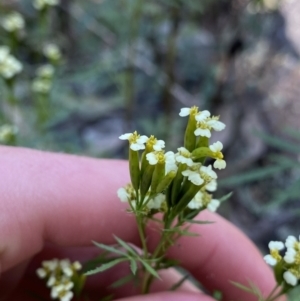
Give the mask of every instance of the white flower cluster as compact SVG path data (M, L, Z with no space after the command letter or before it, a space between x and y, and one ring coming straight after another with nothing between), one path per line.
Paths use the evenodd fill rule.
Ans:
M5 16L1 22L2 27L7 31L10 32L15 32L23 29L25 25L25 21L23 17L20 13L16 12L13 12Z
M22 71L23 67L21 63L14 56L10 54L10 49L6 46L0 46L0 75L6 79L10 79L14 77L14 76Z
M225 128L225 124L219 121L218 122L219 118L218 116L211 116L210 112L206 110L204 110L196 113L195 118L197 122L196 128L194 132L195 136L201 136L209 138L211 137L211 130L220 131L224 129ZM192 113L194 108L190 108L182 108L180 113L178 114L182 117L188 116Z
M207 166L203 165L198 159L207 156L215 159L213 166L218 169L222 169L226 167L226 163L223 157L222 150L223 146L221 142L217 142L211 145L201 145L195 146L196 154L184 147L179 147L177 154L171 151L165 152L165 141L157 139L153 136L148 137L144 135L139 135L136 131L133 133L127 133L120 136L119 139L129 141L130 152L136 153L140 150L143 150L141 165L136 157L136 163L129 163L133 167L131 176L142 177L136 181L136 186L130 184L125 187L118 190L118 195L122 202L129 202L133 210L138 202L137 190L143 186L146 199L144 201L148 209L156 209L164 211L166 207L166 197L162 190L158 189L156 193L153 189L152 184L158 179L153 179L160 174L159 182L165 180L166 185L170 185L174 177L177 177L177 188L173 188L173 202L175 197L181 190L185 192L192 185L195 189L199 189L193 195L187 205L190 209L202 210L206 208L211 211L216 211L220 203L218 200L212 198L211 192L215 191L217 187L217 175L211 165ZM185 108L181 110L180 116L186 116L190 114L195 114L195 127L206 124L205 139L210 137L207 133L212 129L220 130L224 128L224 124L218 121L218 117L210 117L210 113L207 111L198 112L198 108L192 107L191 109ZM145 175L147 166L149 166L148 171L152 169L152 173ZM141 170L138 176L135 170ZM195 130L191 135L196 136ZM167 178L171 172L172 174L168 180ZM200 152L197 158L197 151ZM158 173L153 172L154 168ZM157 187L156 182L153 187ZM151 175L152 179L148 180ZM145 190L149 189L146 193Z
M61 301L70 301L74 295L72 291L74 284L72 280L74 273L82 268L81 264L77 261L72 263L67 259L60 260L56 259L45 261L42 262L42 267L37 269L37 274L39 278L46 279L48 287L52 289L50 294L52 299L58 299Z
M59 4L61 2L58 0L34 0L33 3L34 8L38 10L42 10L48 7L49 6L54 6Z
M288 236L286 240L285 244L280 241L271 241L269 244L270 254L264 256L265 261L271 266L275 266L280 262L283 266L283 278L287 284L292 286L296 286L300 277L300 243L295 236ZM286 251L284 256L282 257L280 253L286 246Z
M122 203L123 202L128 202L132 208L133 209L137 208L136 207L136 194L131 184L129 184L124 187L119 188L117 192L117 194ZM158 194L153 198L148 198L150 197L150 193L148 192L145 200L146 206L148 210L155 209L161 209L165 204L165 198L164 194L160 193Z
M55 62L56 62L60 60L62 56L61 52L59 48L56 44L51 43L47 43L43 48L43 53L47 59L48 58L50 61Z
M52 86L52 81L54 73L55 70L53 66L49 64L47 64L40 67L36 70L36 73L37 77L33 80L32 85L32 91L36 93L45 94L49 93L50 90Z

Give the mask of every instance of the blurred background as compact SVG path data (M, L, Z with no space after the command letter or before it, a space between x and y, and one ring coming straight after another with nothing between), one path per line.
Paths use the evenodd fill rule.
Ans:
M126 158L127 146L118 138L121 134L135 130L147 135L153 134L167 143L167 149L175 151L181 145L187 119L177 117L181 108L196 105L202 110L208 109L228 126L224 131L214 134L213 140L219 140L224 144L227 169L219 173L219 188L217 198L231 191L233 195L229 201L223 204L220 213L242 229L258 246L266 254L269 240L284 240L288 234L299 236L300 192L300 17L300 2L296 0L138 0L65 0L53 5L38 6L37 1L2 0L0 4L0 45L9 47L10 53L22 66L14 64L16 74L10 77L4 71L6 49L0 53L0 143L54 151L73 153L96 157ZM14 12L20 13L24 21L16 20L4 21Z

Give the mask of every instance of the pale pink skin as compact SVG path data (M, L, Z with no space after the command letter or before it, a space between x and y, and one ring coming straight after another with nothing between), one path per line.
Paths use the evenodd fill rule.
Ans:
M54 257L87 260L99 253L94 247L90 247L93 240L107 244L114 243L113 234L127 241L138 245L138 235L134 219L124 211L128 204L121 203L117 196L116 190L129 182L128 165L127 161L100 160L76 156L50 153L19 148L0 147L0 268L2 272L0 280L0 299L6 290L14 291L8 300L36 301L25 292L31 290L46 298L49 294L43 281L36 276L35 271L43 259L50 259ZM184 237L170 250L169 256L179 259L187 270L210 290L217 289L223 291L227 301L232 300L255 301L253 297L232 286L228 280L246 283L248 279L257 284L266 295L275 285L273 274L254 245L236 228L220 216L209 212L202 212L200 219L215 221L214 224L193 226L190 230L202 235L198 237ZM175 301L183 300L212 301L213 299L199 292L188 281L178 292L161 292L179 279L178 274L172 270L162 273L162 281L156 283L153 295L147 296L127 297L137 292L129 286L117 291L117 296L123 300ZM128 274L128 268L124 264L123 268L118 268L95 277L89 281L87 287L98 299L111 281L116 280L118 276ZM157 231L152 231L150 242L154 245L157 238ZM16 282L21 278L21 283L16 286Z

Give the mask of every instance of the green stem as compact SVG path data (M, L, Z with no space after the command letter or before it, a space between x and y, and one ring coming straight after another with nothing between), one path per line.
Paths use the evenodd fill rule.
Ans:
M157 260L155 264L154 268L156 271L159 270L160 265L163 259L163 255L167 252L166 251L170 246L170 241L173 241L171 237L175 234L173 232L165 231L163 231L159 243L156 248L152 256L151 255L151 259L156 259ZM142 294L146 294L149 293L150 288L151 284L154 279L153 275L151 274L147 271L145 271L142 284ZM173 221L174 220L166 220L164 224L164 230L169 230ZM158 261L157 259L161 258ZM179 225L177 223L177 225L175 227Z

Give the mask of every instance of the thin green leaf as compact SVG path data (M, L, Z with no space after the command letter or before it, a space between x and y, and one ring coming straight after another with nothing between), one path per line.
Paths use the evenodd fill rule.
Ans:
M300 149L299 144L292 143L289 141L282 140L282 138L277 137L273 137L267 134L261 133L257 133L255 134L263 140L263 141L269 145L285 151L296 153L300 153Z
M233 192L229 192L229 193L225 195L219 199L218 199L220 203L224 202L230 198L232 196Z
M122 286L126 284L127 283L128 283L134 279L134 275L130 274L126 276L121 278L110 285L111 288L117 288Z
M286 128L284 131L285 133L289 135L289 136L293 138L298 139L300 140L300 131L298 130L293 129L289 128Z
M183 276L178 282L173 285L172 286L170 289L170 291L174 291L180 287L189 277L189 274L187 274Z
M160 279L160 277L156 271L145 261L144 260L140 260L140 261L149 273L153 275L155 277L159 279Z
M295 165L290 162L285 162L285 164L278 165L278 164L264 168L262 168L254 169L245 173L241 173L241 174L224 179L219 181L218 184L223 187L228 187L236 185L240 185L246 183L256 181L270 177L274 176L274 174L281 172L294 166Z
M130 262L130 268L133 274L135 275L137 271L137 264L135 260L133 259L131 259Z
M120 263L129 260L126 258L120 258L111 261L105 264L102 264L101 266L89 271L84 274L88 276L90 275L93 275L97 273L102 272L113 267L114 266Z
M256 294L257 293L253 292L253 289L239 283L238 282L230 281L233 285L242 290L250 293L256 295Z
M300 179L299 179L293 183L285 189L283 191L279 191L276 195L275 199L269 204L264 207L265 210L267 210L274 207L277 207L285 203L291 199L299 198L300 192Z
M114 237L120 246L121 246L125 249L131 254L135 256L137 255L136 249L135 251L128 243L127 243L121 239L114 235Z
M110 252L125 256L127 256L127 254L114 247L99 243L98 243L94 241L93 240L93 244L100 248Z
M211 224L216 223L212 221L208 221L194 220L189 220L185 219L184 221L192 224Z

